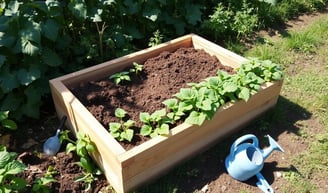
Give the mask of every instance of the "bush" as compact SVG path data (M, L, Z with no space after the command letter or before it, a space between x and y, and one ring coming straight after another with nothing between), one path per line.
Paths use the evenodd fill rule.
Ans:
M127 0L116 1L110 0L98 1L76 0L69 1L49 0L44 1L22 0L4 0L0 4L0 111L10 111L12 116L17 120L26 117L38 118L40 114L40 108L45 97L49 97L48 79L70 72L114 58L147 46L150 38L157 29L168 38L183 34L201 21L202 12L205 4L198 4L196 0L174 1L169 2L157 0L136 2Z

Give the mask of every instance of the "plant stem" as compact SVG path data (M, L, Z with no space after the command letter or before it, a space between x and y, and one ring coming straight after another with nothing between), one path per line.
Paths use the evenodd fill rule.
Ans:
M104 52L103 49L103 35L106 28L107 28L106 23L107 22L103 22L101 29L99 28L98 23L98 22L95 23L96 25L99 36L99 50L101 58L101 61L103 61Z

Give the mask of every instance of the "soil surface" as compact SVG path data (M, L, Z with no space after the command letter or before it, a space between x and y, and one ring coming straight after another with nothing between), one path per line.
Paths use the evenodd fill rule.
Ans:
M106 78L99 80L92 81L84 83L82 82L78 87L70 88L72 92L103 126L107 129L110 122L119 122L114 113L116 108L120 107L126 111L129 119L136 121L135 133L138 133L142 125L139 119L140 112L146 112L151 113L166 107L161 103L165 100L173 97L173 95L179 92L180 88L184 88L188 87L187 83L197 83L206 78L211 76L215 76L218 70L223 70L233 74L233 68L227 66L223 66L218 59L202 50L191 48L181 48L173 52L162 52L159 56L149 59L144 63L142 72L138 74L131 74L131 81L122 82L118 85L113 82L113 80L108 78L111 74ZM132 144L123 142L122 144L127 150L138 144L148 139L138 134L134 139ZM129 69L123 71L129 71Z
M160 193L163 186L169 186L172 184L180 189L169 192L190 193L194 192L207 193L225 193L248 192L262 193L256 186L256 178L252 178L245 182L239 182L231 178L224 169L224 159L228 154L231 143L238 137L247 133L252 133L259 137L261 147L268 146L267 142L263 136L269 134L274 138L285 151L285 153L273 152L265 162L262 172L263 175L276 192L282 192L287 183L282 177L282 172L291 170L297 171L290 158L308 149L308 145L305 139L298 134L298 127L301 125L308 128L308 133L319 133L323 131L318 119L309 112L296 104L292 103L288 100L288 96L282 95L279 100L276 108L283 113L281 116L287 117L288 123L274 123L266 127L275 128L268 131L263 128L263 124L255 120L253 126L260 129L248 128L244 128L238 133L220 142L214 147L196 156L185 163L178 165L160 179L156 179L152 184L143 186L136 192L149 192L149 188L156 189L157 186ZM8 147L8 151L13 151L18 153L18 159L27 165L27 168L22 175L31 184L36 178L44 175L49 167L54 167L57 172L54 176L57 181L49 184L51 192L58 192L62 193L71 192L84 192L85 183L75 182L76 177L82 174L81 168L75 164L80 159L73 153L65 154L65 144L63 144L59 153L55 156L47 156L42 153L42 146L46 139L55 134L58 121L52 104L45 104L41 119L36 121L28 120L25 125L20 125L18 130L14 132L3 133L0 137L0 144L4 144ZM274 36L278 36L290 28L295 27L305 26L310 23L315 17L326 13L314 13L316 14L304 15L287 23L283 30L279 29L273 30L274 34L262 32L265 35ZM87 192L113 192L102 174L92 185L92 189ZM217 66L213 66L210 74L203 74L203 71L209 68L209 64L206 64L206 68L199 70L197 74L198 80L190 80L190 82L197 81L205 77L216 73ZM316 179L319 188L318 192L325 192L328 188L327 178ZM165 96L170 98L175 91L169 88L163 92L173 92ZM269 111L264 116L275 116L274 111ZM169 180L168 184L161 184L158 182L164 179ZM112 112L112 107L106 107L108 112ZM151 88L156 88L162 84L161 82ZM176 81L171 76L168 81ZM147 82L146 78L137 81ZM105 84L112 84L105 79ZM152 112L151 108L144 111ZM190 69L182 74L188 74ZM25 192L31 192L30 187ZM183 86L187 82L179 83ZM155 89L148 89L146 93ZM133 86L133 82L127 85ZM164 100L164 97L156 100ZM108 124L108 120L102 124ZM187 66L192 65L191 61ZM102 115L97 119L101 120ZM302 60L297 63L302 64ZM145 69L145 74L149 71ZM170 73L175 72L170 69ZM122 106L127 104L122 102ZM95 85L99 83L94 82ZM89 99L92 98L90 94Z

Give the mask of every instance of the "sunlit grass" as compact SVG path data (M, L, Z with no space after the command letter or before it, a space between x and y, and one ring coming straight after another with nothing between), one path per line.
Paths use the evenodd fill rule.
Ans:
M298 155L292 158L292 165L298 169L285 171L282 176L290 183L283 187L284 192L317 192L316 178L324 177L328 175L328 133L327 135L328 127L328 58L327 54L328 46L328 17L322 17L308 27L301 31L295 31L291 32L285 37L272 43L260 43L252 49L246 52L246 56L258 57L262 59L269 59L283 65L285 69L285 79L282 93L287 99L311 112L313 116L317 117L320 122L323 129L322 133L315 134L309 133L306 128L300 128L300 133L304 136L313 136L305 138L309 143L309 150L302 152Z

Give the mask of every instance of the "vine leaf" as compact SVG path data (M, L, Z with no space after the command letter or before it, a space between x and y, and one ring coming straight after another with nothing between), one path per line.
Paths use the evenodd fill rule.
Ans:
M6 56L2 55L0 55L0 69L1 67L4 63L6 60Z
M68 6L69 10L72 12L75 17L82 19L86 19L87 15L87 9L85 4L83 0L78 0L74 1L71 1Z
M25 96L26 94L27 99L26 104L25 102L22 106L22 110L24 113L25 114L31 117L38 118L39 116L39 111L38 111L35 109L39 109L41 97L40 93L43 93L38 89L41 89L33 86L28 86L24 91Z
M148 6L144 12L143 11L143 16L147 18L148 19L149 19L154 22L157 20L158 16L159 15L161 11L158 9L153 9L153 7L149 7L148 9Z
M197 5L189 4L186 5L186 9L188 12L188 14L186 14L187 19L190 24L196 25L198 21L201 21L201 17L202 13L200 9L201 9L201 6Z
M2 89L4 93L7 93L11 91L19 86L19 83L17 79L16 80L16 76L9 72L8 67L4 68L2 68L0 74L0 88Z
M23 3L16 1L10 1L8 5L8 9L5 10L5 16L13 16L18 14L19 12L19 5Z
M41 27L43 35L47 38L53 41L56 41L58 35L59 29L60 28L58 23L53 19L48 19L45 23L41 24Z
M58 55L57 53L48 48L44 48L42 54L42 58L45 64L49 65L50 66L54 67L58 66L62 64L62 60Z
M40 49L41 36L40 32L41 31L40 26L40 25L35 22L27 22L27 23L24 29L20 30L19 34L20 40L19 42L18 40L16 47L16 51L20 51L25 54L32 55L30 56L37 54Z
M35 80L39 79L40 77L40 73L39 69L35 68L31 68L28 72L26 69L20 69L17 73L17 77L20 82L21 85L23 85L27 86Z

